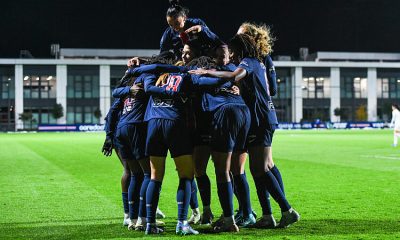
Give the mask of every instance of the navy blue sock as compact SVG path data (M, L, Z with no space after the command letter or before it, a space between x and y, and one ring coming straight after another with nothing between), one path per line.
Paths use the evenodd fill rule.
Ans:
M239 206L237 214L242 215L243 215L242 202L241 203L242 199L238 191L237 179L235 179L235 175L234 177L231 171L230 173L230 176L233 192L238 202L238 206Z
M146 193L150 180L150 174L144 174L144 178L141 186L140 193L139 206L139 210L138 217L146 217Z
M276 166L275 164L274 167L270 169L270 170L275 177L278 182L280 187L283 194L285 194L283 181L282 178L282 177L279 170Z
M135 219L135 215L137 219L137 217L138 209L136 209L136 205L135 196L134 192L135 192L137 181L137 175L131 173L131 177L129 186L128 191L129 212L129 218L131 219Z
M188 209L191 196L191 182L192 180L185 178L181 178L179 182L179 184L176 197L178 208L178 219L179 221L183 221L187 220Z
M211 186L209 177L206 174L202 176L196 178L197 183L200 194L201 199L203 204L203 208L205 206L210 206L211 200Z
M288 211L291 207L287 200L286 199L285 195L283 194L281 190L278 182L275 177L271 172L272 171L269 171L264 174L265 178L265 182L267 189L267 190L278 204L279 204L280 207L282 212Z
M191 190L190 205L191 209L195 209L199 207L198 204L197 192L198 192L197 186L195 180L193 180L195 179L191 180Z
M239 174L241 175L234 176L235 180L235 184L238 194L240 201L239 200L240 205L239 209L243 211L243 216L248 217L252 212L251 204L250 199L250 192L249 187L246 176L245 174Z
M253 178L254 180L260 205L262 209L263 215L271 215L272 213L271 202L270 204L269 194L266 188L263 178L263 176L259 177L255 177Z
M231 182L225 182L223 183L217 183L218 195L221 206L223 210L223 213L224 217L229 217L233 215L233 191Z
M124 213L128 214L129 212L128 196L128 192L122 192L122 199L124 211Z
M150 180L146 193L146 219L147 223L155 223L156 219L156 210L158 205L160 192L161 188L162 182L157 181L153 180Z

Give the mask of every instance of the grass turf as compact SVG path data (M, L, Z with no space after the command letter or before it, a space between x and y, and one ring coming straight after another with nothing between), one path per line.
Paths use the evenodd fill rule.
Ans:
M277 239L386 239L400 238L400 148L391 147L392 133L388 130L354 131L343 130L337 131L277 131L274 140L274 159L283 176L287 196L292 205L301 215L301 221L287 229L265 230L243 229L238 234L203 234L199 236L185 237L200 239L206 238L219 239L235 238L246 239L260 238ZM0 239L119 239L145 237L141 232L128 231L122 224L122 209L120 183L122 169L115 155L110 158L103 157L100 152L105 134L97 133L30 133L28 134L0 134ZM175 196L178 180L172 160L168 160L166 175L161 194L160 207L167 216L166 233L156 238L165 239L174 238L176 210ZM221 212L217 197L212 162L210 162L208 172L212 181L212 207L217 217ZM250 173L247 169L253 207L257 213L261 213ZM279 207L273 203L275 218L280 219ZM206 226L196 227L204 233L210 232Z

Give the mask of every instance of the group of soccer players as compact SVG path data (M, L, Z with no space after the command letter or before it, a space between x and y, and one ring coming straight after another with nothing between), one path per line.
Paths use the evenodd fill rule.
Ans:
M118 87L113 92L114 102L106 118L106 139L102 150L105 155L111 155L113 147L125 168L121 181L125 216L124 223L130 229L145 231L146 235L163 233L163 222L156 220L158 206L165 170L165 163L168 150L174 160L179 178L179 182L176 199L178 211L176 233L180 235L199 234L190 224L210 224L215 232L239 232L239 227L272 228L279 227L284 228L298 221L301 217L291 206L286 198L281 174L273 161L271 146L274 132L278 124L272 98L277 92L276 74L270 55L272 48L272 39L266 26L247 23L241 25L236 35L226 44L199 19L187 18L188 10L174 1L170 1L171 6L167 9L166 18L169 25L162 36L160 54L152 58L144 59L135 57L128 61L128 68ZM211 182L206 171L210 156L214 163L219 202L224 213L216 222L211 209ZM257 220L250 201L250 193L245 170L247 155L249 155L250 170L256 186L257 194L262 210L262 216ZM282 215L278 225L273 217L269 195L279 204ZM233 201L234 193L239 203L239 211L234 216ZM203 208L202 214L200 214L197 196L197 189L199 190ZM192 216L187 220L189 205L192 210Z

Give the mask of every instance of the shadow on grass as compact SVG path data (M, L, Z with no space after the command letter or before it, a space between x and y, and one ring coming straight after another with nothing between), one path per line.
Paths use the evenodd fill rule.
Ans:
M204 238L204 233L215 238L230 238L227 236L236 236L240 238L264 238L270 236L294 236L303 237L307 236L340 235L375 234L389 235L395 233L400 233L400 221L378 220L333 220L325 219L323 220L304 220L286 229L272 229L268 230L256 229L242 229L239 233L232 235L231 233L215 234L210 231L210 227L206 226L194 227L202 233L202 236L193 236L193 238ZM81 224L72 224L49 226L20 226L13 224L0 224L0 239L8 238L17 239L23 238L38 239L91 239L100 238L104 239L115 238L136 238L144 237L143 232L127 231L127 229L119 224L114 223L110 224L92 224L82 221ZM175 238L175 227L174 223L167 223L166 232L159 237Z

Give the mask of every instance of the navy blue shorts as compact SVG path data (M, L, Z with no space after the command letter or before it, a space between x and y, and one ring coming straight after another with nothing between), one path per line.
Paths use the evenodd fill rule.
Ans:
M247 148L245 148L247 136L250 126L251 118L249 110L246 105L240 105L228 104L220 107L214 114L214 118L212 124L213 125L211 146L213 151L222 152L226 153L236 151L243 151Z
M172 158L178 157L184 155L191 155L193 151L192 137L191 136L190 131L184 121L179 120L157 119L152 119L148 121L148 127L146 143L146 155L151 156L156 156L163 157L167 156L167 151L169 150Z
M212 112L201 112L196 115L196 126L194 130L194 138L193 143L194 141L194 146L209 146L211 141L211 136L212 122L213 116Z
M247 141L247 147L257 146L270 147L272 146L273 137L275 129L278 127L278 124L260 124L259 126L255 126L257 125L253 123L249 131Z
M117 129L115 138L116 140L115 144L120 154L121 158L126 159L138 160L142 159L146 157L145 150L146 143L147 125L146 123L139 123L135 124L127 124Z

